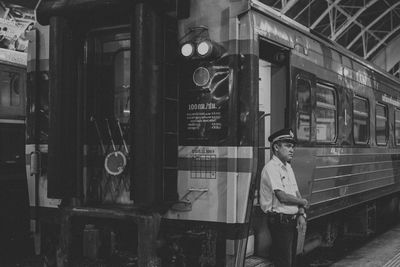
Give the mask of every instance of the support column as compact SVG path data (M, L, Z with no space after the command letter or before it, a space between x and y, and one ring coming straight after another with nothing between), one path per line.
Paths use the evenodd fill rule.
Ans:
M133 147L132 152L133 163L131 168L132 185L131 196L136 204L148 206L155 203L162 198L162 180L163 144L162 136L163 122L162 104L163 96L161 78L161 61L162 43L161 18L152 7L149 3L140 3L135 6L135 11L132 23L132 73L133 73L131 91L131 123L133 131L132 140Z

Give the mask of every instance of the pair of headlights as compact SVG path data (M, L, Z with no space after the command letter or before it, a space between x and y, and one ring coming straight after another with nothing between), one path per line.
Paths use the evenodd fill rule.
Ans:
M209 56L212 52L213 48L213 44L209 40L205 40L200 42L195 46L195 44L189 42L182 45L181 48L181 53L185 58L189 58L193 56L195 53L199 56L201 57L205 57Z

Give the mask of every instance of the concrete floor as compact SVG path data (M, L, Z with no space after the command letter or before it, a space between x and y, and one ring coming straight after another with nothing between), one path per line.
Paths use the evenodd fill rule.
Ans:
M400 223L394 227L381 235L372 240L364 246L334 264L330 267L396 267L400 266Z

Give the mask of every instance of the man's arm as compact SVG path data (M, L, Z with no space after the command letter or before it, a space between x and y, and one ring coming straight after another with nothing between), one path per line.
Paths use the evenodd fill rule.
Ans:
M308 205L308 201L306 199L288 194L281 190L276 190L274 191L276 196L281 203L288 205L295 205L303 207L305 207Z

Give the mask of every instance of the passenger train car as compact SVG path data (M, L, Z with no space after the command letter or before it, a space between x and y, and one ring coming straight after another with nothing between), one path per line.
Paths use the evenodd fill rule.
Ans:
M3 264L7 260L25 256L30 252L29 211L25 164L25 146L26 90L26 76L27 54L7 49L0 48L0 210L1 214L0 227L0 260Z
M302 195L310 201L307 234L299 239L298 254L306 253L319 246L330 246L340 234L370 234L398 215L399 204L400 82L373 65L313 34L295 22L283 17L260 1L250 0L232 1L222 0L141 2L129 1L87 1L83 3L43 0L38 10L39 23L45 25L38 36L32 59L35 94L30 103L36 107L31 117L34 132L31 168L39 176L36 188L36 207L40 216L36 217L43 253L49 253L44 244L55 244L51 253L60 266L74 266L85 260L106 263L112 260L144 266L250 266L253 259L267 258L271 243L265 219L258 206L258 187L261 169L271 156L267 137L273 132L284 127L292 127L298 142L292 163Z

